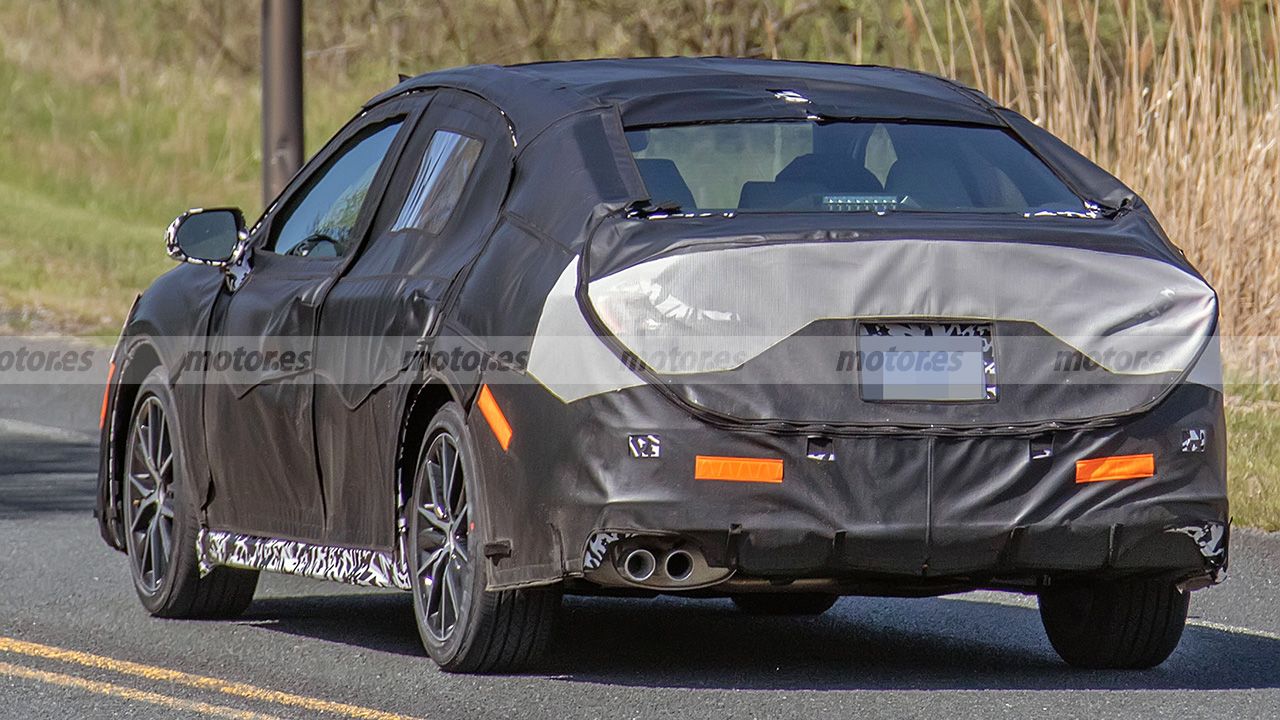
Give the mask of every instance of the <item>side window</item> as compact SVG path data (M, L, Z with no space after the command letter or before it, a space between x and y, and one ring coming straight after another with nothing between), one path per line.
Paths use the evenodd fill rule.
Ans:
M457 205L479 157L483 144L480 140L451 131L437 130L433 135L417 171L412 187L396 220L390 230L417 229L429 234L437 234L444 228Z
M354 236L358 218L373 179L400 127L401 119L371 128L351 140L312 177L307 186L295 193L275 223L267 250L279 254L320 257L335 257L344 255L357 240Z

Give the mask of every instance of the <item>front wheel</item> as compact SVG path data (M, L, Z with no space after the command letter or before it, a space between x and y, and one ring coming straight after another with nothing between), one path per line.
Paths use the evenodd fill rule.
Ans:
M1091 669L1147 669L1159 665L1171 655L1179 642L1185 625L1189 606L1189 593L1181 591L1168 580L1139 578L1109 581L1086 582L1049 588L1041 592L1039 600L1042 621L1052 646L1065 661L1074 666Z
M122 491L127 550L135 589L142 604L153 615L172 618L231 617L240 614L252 602L259 572L220 567L201 578L197 566L196 540L199 527L194 486L183 476L182 441L175 429L175 408L163 368L155 368L141 384L133 407L123 463Z
M481 513L473 512L478 474L463 413L457 405L450 402L436 416L427 430L417 464L409 530L415 551L410 553L415 614L422 642L429 655L443 669L450 672L502 672L534 664L545 652L560 602L559 588L533 588L492 592L486 590L482 548L471 539L484 537Z

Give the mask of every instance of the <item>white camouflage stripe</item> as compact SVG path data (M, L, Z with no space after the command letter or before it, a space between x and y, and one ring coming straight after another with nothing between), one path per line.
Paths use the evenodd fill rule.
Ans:
M223 531L201 529L198 539L200 572L204 575L217 566L225 566L270 571L366 586L411 589L407 565L401 553L317 545L296 541L236 534Z

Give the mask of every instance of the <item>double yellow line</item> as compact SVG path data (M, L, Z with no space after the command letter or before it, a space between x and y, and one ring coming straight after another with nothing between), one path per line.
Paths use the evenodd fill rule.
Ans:
M361 720L417 720L409 716L261 688L253 685L204 676L0 636L0 652L69 663L159 682L164 682L217 692L258 702ZM0 662L0 675L27 679L132 701L143 702L192 713L243 720L276 720L271 715L189 700L115 684Z

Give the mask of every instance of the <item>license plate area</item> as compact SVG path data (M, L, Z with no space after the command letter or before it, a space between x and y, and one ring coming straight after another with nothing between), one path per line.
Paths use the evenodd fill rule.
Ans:
M860 321L856 328L858 382L860 398L870 402L994 402L998 395L992 326L989 322L918 322Z

